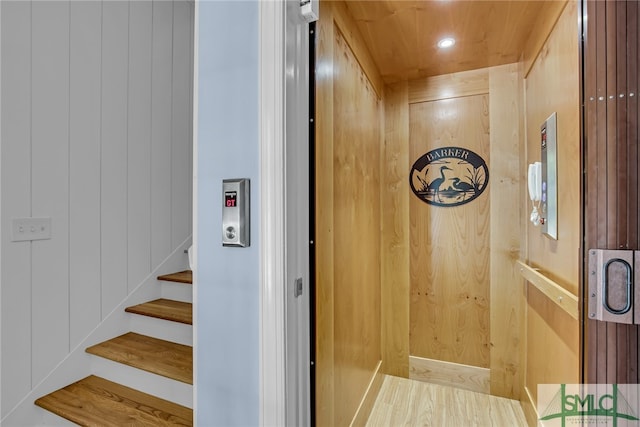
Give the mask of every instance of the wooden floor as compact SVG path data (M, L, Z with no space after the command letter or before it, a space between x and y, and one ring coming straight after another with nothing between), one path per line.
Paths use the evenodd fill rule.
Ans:
M158 280L165 281L169 281L187 284L192 284L192 270L186 270L184 271L158 276Z
M394 426L475 427L526 427L527 424L519 402L507 399L445 386L390 376L386 376L366 426L371 427Z
M191 409L132 389L92 375L86 378L38 399L35 404L75 423L81 426L105 427L144 426L152 427L161 426L193 426L193 414Z
M126 312L177 322L192 325L192 303L177 301L162 298L125 308Z
M131 332L87 348L86 352L130 366L189 384L193 384L193 376L192 347L163 340Z

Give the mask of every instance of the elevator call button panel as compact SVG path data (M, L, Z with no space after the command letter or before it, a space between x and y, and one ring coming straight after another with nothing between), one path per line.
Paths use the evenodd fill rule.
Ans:
M558 197L557 178L558 174L557 147L557 120L555 112L541 125L541 203L540 222L542 225L542 233L553 240L558 240Z
M246 247L250 246L250 183L249 179L244 178L242 179L224 179L222 191L223 195L222 220L222 242L223 246L240 247Z

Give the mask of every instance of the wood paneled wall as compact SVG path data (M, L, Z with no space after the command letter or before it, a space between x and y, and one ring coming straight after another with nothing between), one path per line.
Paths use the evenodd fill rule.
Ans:
M384 202L381 207L381 244L382 342L383 370L386 374L409 378L410 292L410 224L408 220L410 211L409 166L410 162L409 145L409 86L407 81L386 86L385 92L385 138L382 155L381 182L381 198Z
M345 426L352 422L372 380L376 377L381 358L380 331L380 157L383 127L381 87L375 70L343 3L323 2L320 6L320 20L317 27L318 37L316 88L316 288L316 422L318 426ZM377 389L369 393L375 398Z
M527 161L530 163L541 160L540 139L540 126L553 112L557 112L558 171L558 240L552 240L542 235L539 228L528 222L528 260L530 264L539 267L559 283L566 285L568 290L577 295L579 276L579 258L577 254L581 237L580 222L580 156L579 81L579 68L577 18L577 2L569 2L556 26L541 51L526 79L525 86L527 97L526 111L527 125ZM527 200L528 211L531 211L531 202Z
M523 344L522 336L523 324L521 297L521 288L517 286L518 278L513 268L514 261L518 259L522 246L520 227L522 217L528 215L526 210L515 207L513 201L522 198L521 182L525 179L518 166L522 160L525 134L524 129L524 116L523 75L519 64L510 64L492 68L489 72L491 132L490 139L490 151L492 180L490 215L491 224L489 245L490 249L490 388L491 394L517 399L522 395L522 364L520 354Z
M586 5L588 18L584 46L584 83L586 162L585 190L586 204L585 213L586 249L640 249L640 181L638 141L640 117L638 102L640 47L640 7L637 1L596 2L587 0ZM592 383L638 383L640 379L639 352L639 328L635 325L627 325L587 320L585 381Z
M455 382L469 382L460 386L477 388L500 396L519 397L521 386L519 351L521 331L520 298L512 266L520 251L519 231L520 211L512 208L513 200L518 199L520 193L518 168L523 137L522 77L517 64L434 77L390 85L385 88L385 139L382 174L382 317L382 337L385 373L401 376L423 377L419 365L409 367L408 354L472 365L469 369L458 365ZM474 147L487 160L491 159L489 191L474 203L456 208L439 208L426 205L413 196L407 184L412 163L433 144L444 146L448 143ZM446 120L444 114L425 118L426 111L442 109L444 105L457 114L455 119ZM431 381L447 381L440 375L432 376ZM445 132L430 132L441 127ZM467 334L473 335L471 339L461 338ZM472 375L464 380L467 370ZM472 107L474 114L465 114ZM436 286L446 282L448 287ZM431 290L425 293L427 284Z
M548 37L556 25L558 20L564 9L568 0L554 0L547 3L548 7L542 9L542 13L538 14L534 27L535 31L531 31L523 52L522 53L523 73L527 75L538 56L541 52L542 48Z
M2 263L2 417L73 349L106 315L179 245L191 235L193 22L193 2L179 0L144 2L11 1L1 3L2 107L1 175ZM11 242L11 218L52 217L52 240L28 242Z
M350 150L334 146L340 135L351 135L335 121L353 115L335 102L338 90L348 93L351 88L338 85L340 63L354 62L353 69L363 74L360 82L384 98L383 142L380 160L380 224L381 348L384 373L408 377L410 349L430 333L415 326L446 321L436 303L427 310L411 308L419 289L411 286L412 281L432 277L441 266L436 264L421 270L420 264L430 257L443 257L447 250L437 247L454 234L462 240L453 246L460 251L484 250L461 255L477 260L476 270L455 269L465 280L484 285L482 294L472 296L483 308L479 316L453 318L450 326L433 327L446 339L453 339L449 353L427 354L431 357L475 365L490 372L489 391L497 395L528 400L522 393L525 378L530 387L542 380L578 379L578 325L572 317L566 319L542 296L531 290L528 302L513 262L521 255L576 293L578 273L576 256L579 243L579 151L577 25L575 2L566 8L543 47L520 63L405 82L379 87L369 60L359 56L366 51L354 30L342 30L351 21L340 3L321 4L317 102L318 116L316 166L317 174L317 323L317 414L319 425L348 422L348 416L340 415L347 403L337 397L340 378L346 378L339 367L337 341L340 317L348 312L338 312L337 280L343 273L338 255L349 256L351 249L347 241L344 252L338 249L337 222L354 218L355 207L337 201L337 186L354 177L340 174L341 168L350 167L349 173L366 170L349 164ZM409 170L416 156L429 148L416 138L420 130L437 140L437 133L429 131L439 123L426 118L424 108L437 106L444 98L449 103L478 101L485 126L475 136L485 141L480 151L491 163L490 189L479 212L434 218L430 214L418 221L407 184ZM554 110L562 117L557 136L565 142L561 148L561 240L554 242L543 241L538 229L525 225L531 208L526 195L526 164L539 159L539 125ZM464 231L433 238L449 219ZM549 343L567 358L561 363L551 363ZM459 344L467 327L480 342ZM339 32L350 49L337 58L342 41L334 37ZM426 313L429 321L414 321L412 313ZM478 230L468 230L467 217L473 217ZM357 336L350 336L352 349L358 349ZM476 246L469 242L476 236L482 236ZM531 42L541 44L548 33ZM466 134L450 141L461 141L470 136ZM364 198L368 193L363 190L357 193ZM459 254L448 257L455 263ZM533 348L531 358L523 356ZM467 126L452 127L457 132ZM428 239L418 243L419 235ZM373 252L368 247L364 257ZM344 293L348 301L353 294Z
M408 220L410 224L410 271L411 287L410 310L410 354L414 356L485 368L489 367L490 299L489 293L490 265L489 261L490 203L491 183L489 188L473 202L455 207L438 207L429 205L412 195ZM409 104L409 163L405 166L409 171L412 163L426 153L440 147L456 146L471 150L483 158L491 170L489 136L489 93ZM461 170L450 170L450 174L461 173ZM448 181L443 183L445 188L452 183ZM446 178L443 169L440 176Z
M540 126L553 112L557 112L558 182L558 240L552 240L543 235L540 228L527 221L522 239L527 243L523 257L530 265L574 295L579 295L581 222L580 169L580 101L578 33L578 6L576 2L568 2L547 40L542 47L525 80L526 102L527 143L525 161L521 166L522 174L526 173L528 164L541 160ZM526 360L525 375L525 394L522 399L528 413L530 424L535 422L533 409L536 403L538 384L573 383L580 382L580 335L579 322L570 316L531 285L525 282L525 344L523 348ZM527 219L532 208L526 188L526 178L522 177L523 193L522 206L526 206L525 214Z

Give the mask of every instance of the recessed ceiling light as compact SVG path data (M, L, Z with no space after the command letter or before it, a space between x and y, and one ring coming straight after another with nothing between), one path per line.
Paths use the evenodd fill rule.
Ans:
M446 37L448 38L444 38L439 41L438 40L437 46L442 49L448 48L454 45L456 40L450 37Z

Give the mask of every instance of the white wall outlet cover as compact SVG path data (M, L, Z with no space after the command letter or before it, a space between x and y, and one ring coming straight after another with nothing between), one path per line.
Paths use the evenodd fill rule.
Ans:
M16 242L19 241L27 241L51 239L51 220L50 216L45 218L16 218L12 219L12 241Z

